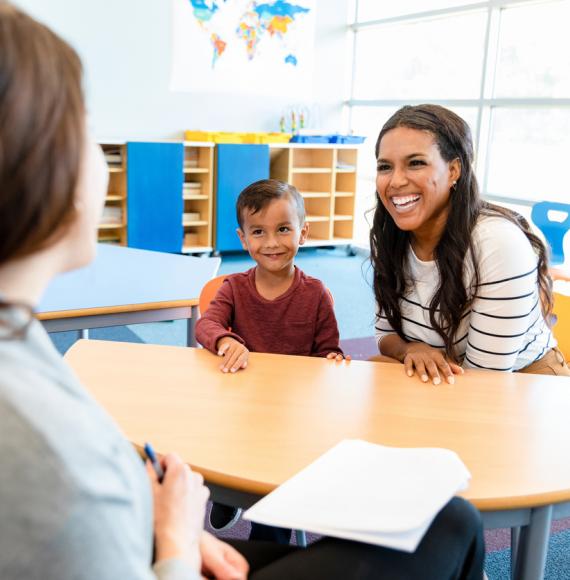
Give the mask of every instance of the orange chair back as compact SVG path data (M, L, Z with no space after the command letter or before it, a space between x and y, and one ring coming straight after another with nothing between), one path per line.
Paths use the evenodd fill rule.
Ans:
M214 298L217 292L226 278L228 278L228 275L221 275L211 279L205 284L200 293L199 300L199 309L200 315L204 314L208 308L211 302Z
M554 307L553 312L556 317L556 322L553 328L554 335L558 343L558 347L562 352L567 360L570 360L570 296L557 293L554 293Z

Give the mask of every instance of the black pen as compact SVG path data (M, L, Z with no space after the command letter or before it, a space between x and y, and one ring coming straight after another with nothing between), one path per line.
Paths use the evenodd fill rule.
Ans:
M150 443L146 442L144 445L144 450L146 455L150 461L154 469L158 480L161 484L164 476L164 472L157 458L153 448Z

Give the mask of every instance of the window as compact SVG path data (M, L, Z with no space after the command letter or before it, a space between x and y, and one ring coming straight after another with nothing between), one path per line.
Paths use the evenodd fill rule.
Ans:
M354 35L354 68L352 72L351 96L346 105L349 128L356 134L366 135L368 155L361 155L360 164L363 198L373 203L375 168L373 149L380 127L402 105L434 102L454 110L469 123L475 140L477 173L484 198L517 208L526 215L531 205L540 200L570 202L570 184L560 178L570 147L570 36L566 30L570 17L570 0L489 0L485 1L431 0L428 4L421 0L406 0L390 3L373 0L354 0L356 19L348 28ZM367 240L368 232L364 221L359 239Z

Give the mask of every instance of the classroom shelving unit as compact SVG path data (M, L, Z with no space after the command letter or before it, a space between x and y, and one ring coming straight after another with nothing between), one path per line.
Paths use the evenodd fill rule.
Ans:
M310 225L306 246L333 245L349 245L353 239L356 184L356 173L358 148L353 145L328 144L290 144L271 144L270 149L270 177L291 183L298 189L305 201L306 218Z
M185 253L199 253L210 252L214 249L212 243L213 227L213 187L214 165L214 143L184 141L183 146L183 179L182 188L183 212L182 217L183 239L181 251Z
M107 163L109 174L108 188L102 218L98 226L98 241L127 246L127 150L125 142L106 141L100 144Z

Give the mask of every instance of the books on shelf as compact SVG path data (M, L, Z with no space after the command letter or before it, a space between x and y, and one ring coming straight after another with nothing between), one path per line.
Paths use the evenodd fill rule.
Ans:
M189 232L184 235L184 239L183 244L185 247L189 247L196 246L200 245L199 234L194 232Z
M123 160L123 156L120 148L116 148L112 148L104 149L104 156L106 161L108 165L114 167L118 167L122 166Z
M397 448L383 446L360 440L344 440L258 502L245 513L244 518L263 524L296 529L383 546L408 552L415 550L437 514L456 493L466 488L471 476L465 465L453 451L435 448Z
M202 215L198 212L184 212L183 215L183 221L186 222L200 221Z
M114 224L121 225L123 216L122 208L117 206L104 206L100 223L105 225L109 225Z
M199 157L198 148L185 148L184 161L184 168L194 168L198 167Z
M189 195L200 195L202 191L202 184L199 182L184 182L183 185L183 193Z

